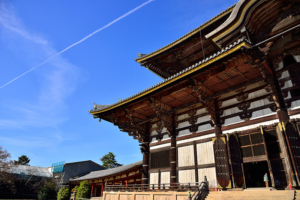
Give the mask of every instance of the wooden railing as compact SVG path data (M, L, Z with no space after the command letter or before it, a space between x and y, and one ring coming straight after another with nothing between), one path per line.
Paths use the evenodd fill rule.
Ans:
M200 187L202 192L205 188L205 190L208 190L208 187L206 182L196 182L194 183L177 183L169 184L171 183L163 184L138 184L118 185L106 185L105 191L113 191L117 192L117 191L121 192L136 191L163 191L167 190L186 191L199 191L199 189Z
M193 200L204 200L208 193L209 189L207 183L208 182L201 182L199 186L192 196L191 197L190 199Z

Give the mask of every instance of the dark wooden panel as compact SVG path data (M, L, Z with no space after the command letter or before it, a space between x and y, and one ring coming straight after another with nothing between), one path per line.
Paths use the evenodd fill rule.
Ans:
M150 168L152 169L159 168L163 168L170 167L170 150L165 150L167 151L163 151L152 153L150 153L151 159L151 164Z
M231 188L230 173L228 163L227 150L226 145L226 141L225 137L222 137L218 138L214 138L212 139L213 143L215 159L216 174L218 183L218 187L227 188Z
M299 178L300 172L300 139L299 134L297 129L296 124L287 123L285 128L286 136L290 153L291 155L291 159L295 170L295 174L298 182L299 185L300 183L300 176Z
M228 145L229 157L231 166L232 174L233 186L235 187L242 188L244 184L243 168L243 164L241 155L239 142L237 137L235 134L231 134L227 136L228 138Z

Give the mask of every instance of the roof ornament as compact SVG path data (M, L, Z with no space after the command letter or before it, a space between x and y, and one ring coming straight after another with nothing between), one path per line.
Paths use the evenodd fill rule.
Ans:
M144 54L138 53L138 58L140 58L146 56L148 54Z

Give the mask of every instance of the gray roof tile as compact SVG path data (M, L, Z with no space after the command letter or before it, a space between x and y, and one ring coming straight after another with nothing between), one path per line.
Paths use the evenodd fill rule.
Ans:
M78 181L92 179L105 177L109 176L126 171L137 166L142 165L143 162L141 161L137 161L139 162L132 163L127 165L114 168L110 169L95 171L89 173L85 175L78 178L72 179L71 177L70 181Z

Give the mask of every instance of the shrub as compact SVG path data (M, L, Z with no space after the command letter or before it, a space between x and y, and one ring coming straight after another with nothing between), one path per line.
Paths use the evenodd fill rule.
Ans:
M70 191L73 192L77 191L79 186L76 186Z
M49 184L44 185L40 191L38 193L37 198L40 200L55 199L56 199L56 195L55 186L51 183L47 183Z
M87 180L80 182L80 186L77 188L76 199L77 200L79 198L90 198L90 191L89 184Z
M70 195L69 188L65 187L64 187L60 189L58 193L57 200L69 200L70 199Z

